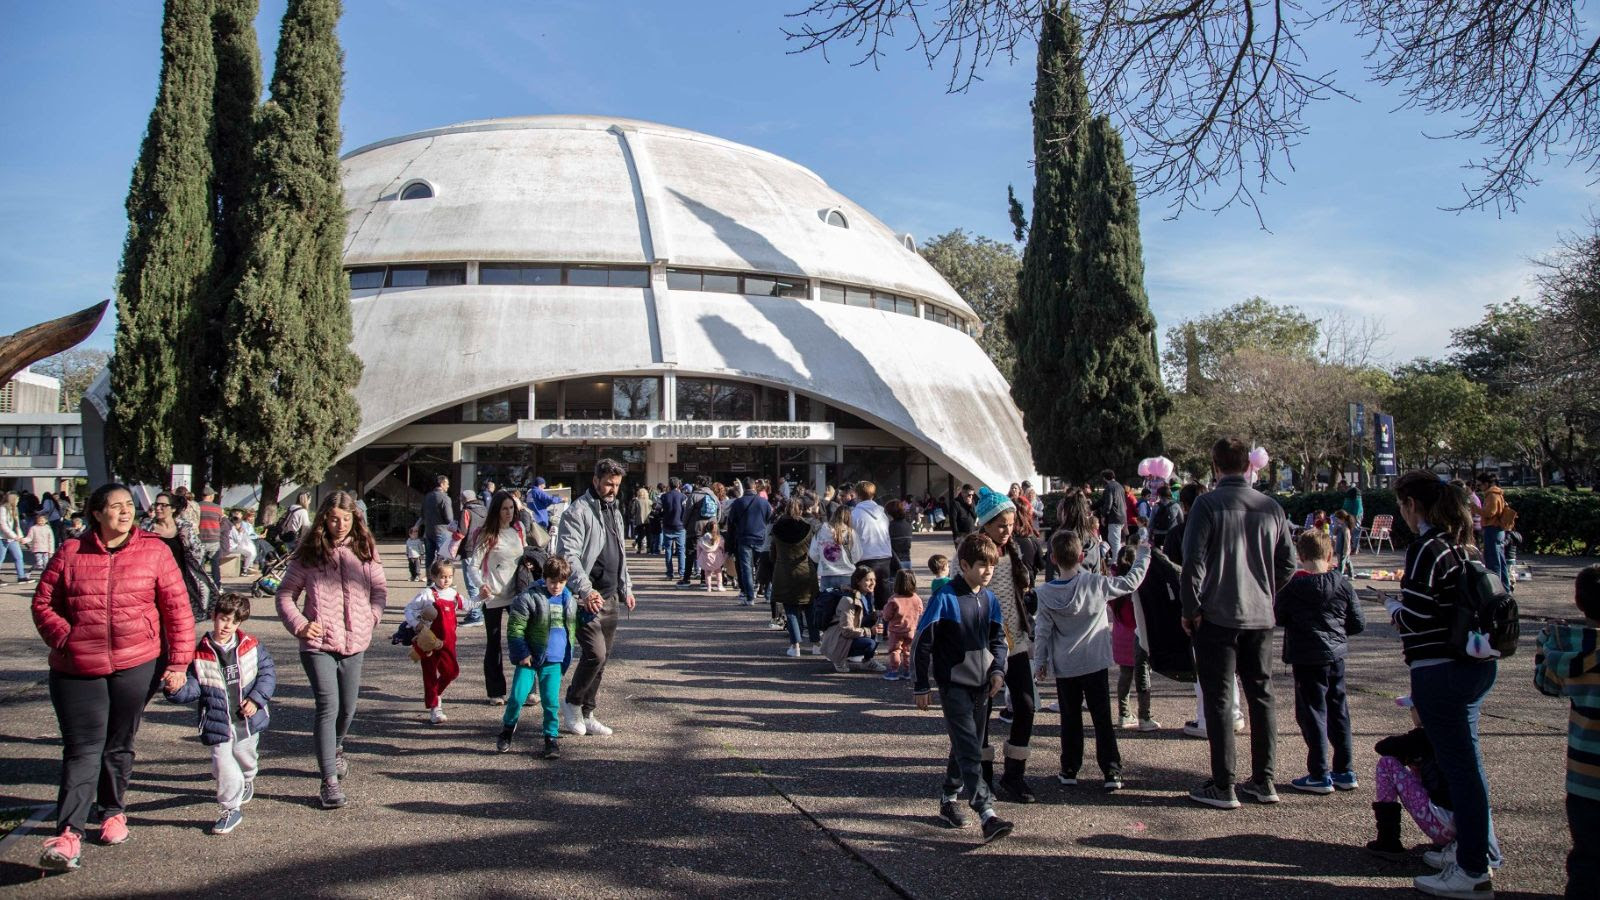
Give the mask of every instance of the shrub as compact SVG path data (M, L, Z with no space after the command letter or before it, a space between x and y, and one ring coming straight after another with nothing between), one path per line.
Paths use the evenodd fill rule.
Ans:
M1506 490L1506 501L1519 515L1516 530L1522 537L1521 550L1525 553L1590 556L1600 550L1600 495L1550 488L1512 488ZM1363 526L1370 526L1374 514L1394 515L1393 539L1396 547L1404 547L1414 537L1399 514L1393 490L1375 489L1363 491L1364 511ZM1276 496L1291 523L1302 524L1306 515L1320 509L1330 512L1341 507L1344 498L1337 491Z

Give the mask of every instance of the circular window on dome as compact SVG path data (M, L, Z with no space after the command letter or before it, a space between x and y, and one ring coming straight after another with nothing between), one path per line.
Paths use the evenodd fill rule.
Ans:
M436 194L434 187L427 181L420 179L413 179L402 186L398 194L399 200L416 200L433 198Z
M835 207L820 211L821 217L826 224L845 229L849 229L849 224L848 219L838 207Z
M917 252L917 246L915 238L909 233L903 233L900 237L901 242L906 249L914 253Z

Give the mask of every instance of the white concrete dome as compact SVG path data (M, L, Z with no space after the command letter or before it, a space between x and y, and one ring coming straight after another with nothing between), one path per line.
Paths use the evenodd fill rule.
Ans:
M977 325L971 309L913 249L914 245L804 168L770 153L690 131L626 119L556 116L473 121L386 140L354 150L342 160L349 219L345 259L352 272L377 272L372 282L353 279L354 347L366 366L357 393L363 419L348 452L373 443L425 415L491 392L586 375L659 374L729 378L799 393L859 416L923 453L957 478L1002 487L1033 472L1027 439L1007 385L967 330ZM489 283L489 271L512 263L628 267L628 278L595 284L561 276L555 284ZM392 274L401 264L463 264L464 274L453 282L398 284ZM679 289L685 270L704 272L705 289ZM712 280L740 274L735 291L711 288Z

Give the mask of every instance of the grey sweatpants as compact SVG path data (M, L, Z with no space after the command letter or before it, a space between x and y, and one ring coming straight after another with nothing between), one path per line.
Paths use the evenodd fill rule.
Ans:
M314 696L315 707L314 734L315 747L321 778L327 779L336 777L336 758L355 715L364 653L342 655L318 651L301 651L300 658Z
M950 748L945 779L941 787L943 800L952 800L965 792L970 806L982 815L993 807L993 799L982 771L988 740L987 729L991 705L986 689L941 684L939 698L950 741Z
M213 771L217 781L217 799L222 812L240 809L245 784L253 781L258 771L258 748L259 732L242 739L238 738L211 746Z

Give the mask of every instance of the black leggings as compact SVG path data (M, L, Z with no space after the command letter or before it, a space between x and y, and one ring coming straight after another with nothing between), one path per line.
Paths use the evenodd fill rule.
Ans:
M504 669L504 652L502 646L502 626L508 607L484 609L486 639L483 663L484 681L487 695L490 699L507 697L507 684Z
M57 828L70 827L81 834L85 831L91 802L98 802L106 818L125 811L125 794L134 762L134 743L146 704L155 691L158 661L154 660L100 677L80 677L50 671L48 678L49 693L63 738L63 764L58 795Z
M1008 658L1005 678L1012 712L1012 722L1009 740L1009 745L1023 749L1029 745L1037 707L1037 693L1033 677L1030 655L1026 653L1012 655Z

